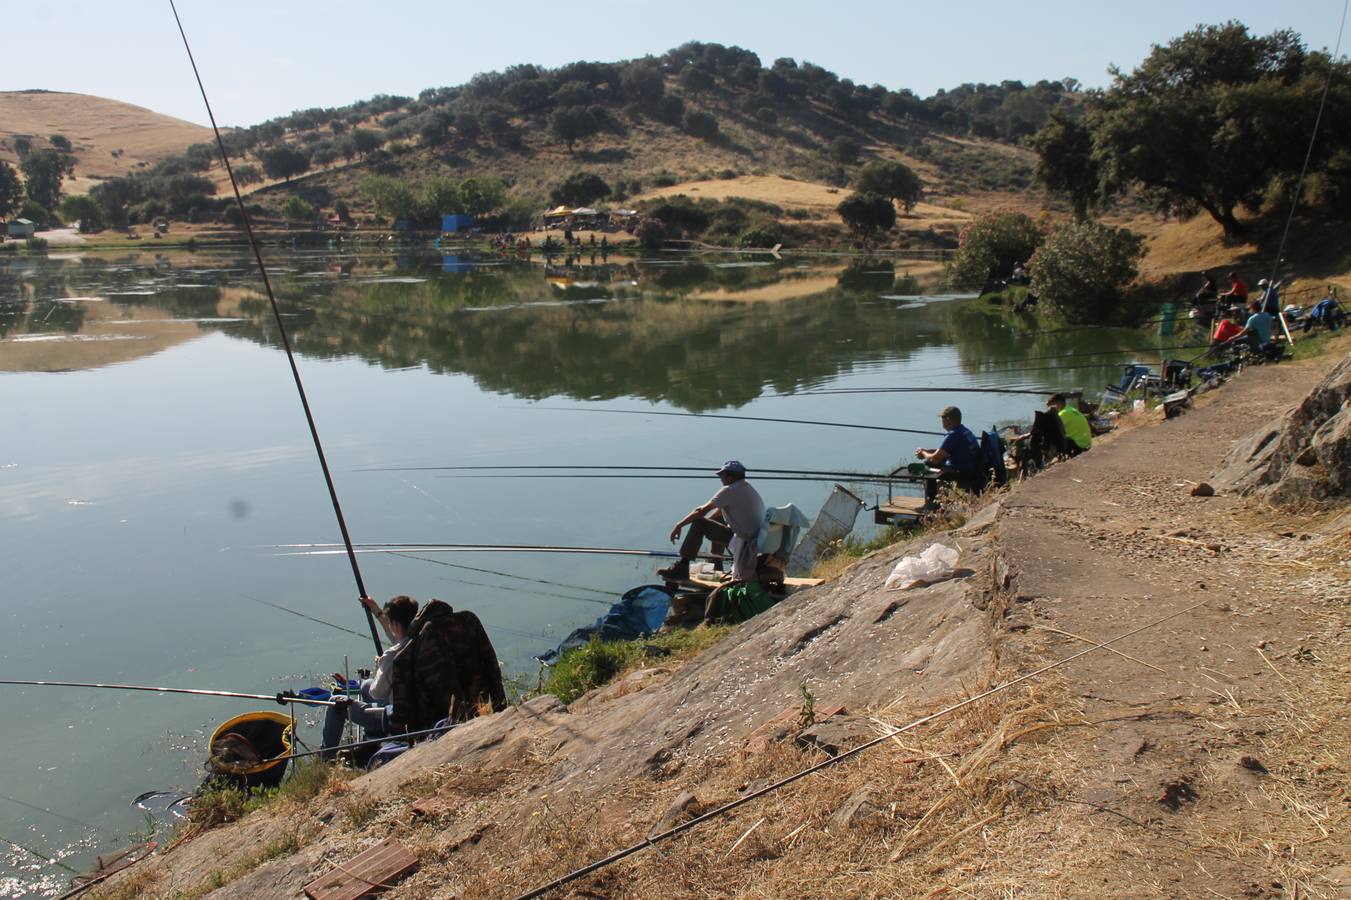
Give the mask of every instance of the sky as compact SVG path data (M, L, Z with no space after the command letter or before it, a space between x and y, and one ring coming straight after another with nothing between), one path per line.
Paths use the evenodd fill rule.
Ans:
M178 0L179 11L220 125L249 125L299 109L343 105L380 93L414 96L424 88L460 84L476 73L528 62L552 67L579 59L611 61L659 53L691 40L736 45L757 52L765 65L783 56L816 63L857 82L910 89L923 96L967 82L1077 78L1086 88L1107 84L1109 65L1132 69L1152 48L1196 26L1237 19L1259 34L1292 27L1312 49L1335 47L1346 0L1134 0L1129 3L967 0L963 2L740 0L665 2L646 0L600 3L517 0L498 2L339 0ZM0 90L42 89L97 94L205 125L206 117L167 0L65 0L59 3L8 3L0 14L4 66L0 66Z

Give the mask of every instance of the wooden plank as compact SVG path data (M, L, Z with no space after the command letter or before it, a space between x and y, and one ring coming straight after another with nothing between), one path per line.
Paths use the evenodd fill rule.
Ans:
M304 887L304 894L312 900L356 900L390 887L418 865L418 858L403 845L391 837L359 854L344 864L334 864L334 869Z
M924 513L923 507L926 501L923 497L900 496L891 498L879 504L875 511L875 523L884 525L890 523L894 520L916 520Z

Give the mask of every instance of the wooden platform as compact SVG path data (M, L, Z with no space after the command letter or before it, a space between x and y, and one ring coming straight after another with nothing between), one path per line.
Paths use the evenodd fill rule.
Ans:
M418 865L418 858L394 838L388 838L358 855L307 885L303 888L305 895L313 900L354 900L388 888Z
M875 511L875 523L881 525L888 525L910 523L918 520L924 512L923 508L925 501L923 497L893 497L880 502Z
M692 576L688 579L678 583L680 584L703 590L715 590L725 582L714 576ZM785 577L783 581L784 587L790 592L796 589L816 586L822 583L824 579Z

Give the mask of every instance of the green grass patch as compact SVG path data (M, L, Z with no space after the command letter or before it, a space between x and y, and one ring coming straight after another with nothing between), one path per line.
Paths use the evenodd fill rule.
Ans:
M311 759L298 764L289 778L274 789L259 789L249 792L224 784L218 784L198 794L193 800L185 832L196 833L239 819L251 812L279 801L304 804L318 796L329 783L352 773L316 759Z
M688 659L722 639L735 626L713 626L688 630L677 630L629 641L604 642L594 637L587 645L566 651L544 674L541 692L554 695L564 703L570 703L591 689L605 684L652 661L677 662Z

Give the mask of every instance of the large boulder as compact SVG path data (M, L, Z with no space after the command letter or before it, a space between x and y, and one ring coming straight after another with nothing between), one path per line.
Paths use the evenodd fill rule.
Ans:
M1351 394L1351 355L1347 355L1303 401L1283 416L1268 423L1232 448L1212 480L1217 488L1246 494L1257 493L1274 504L1291 504L1312 501L1334 501L1351 496L1351 414L1346 407Z

